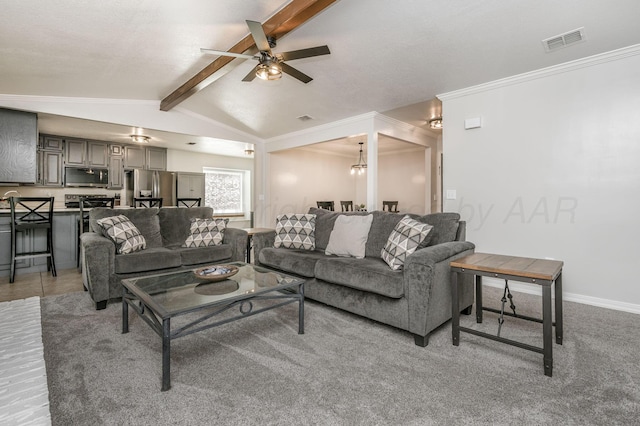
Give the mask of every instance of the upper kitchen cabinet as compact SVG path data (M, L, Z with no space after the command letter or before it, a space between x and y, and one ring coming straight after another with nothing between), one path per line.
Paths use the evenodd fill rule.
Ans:
M149 147L143 147L132 145L128 145L124 147L124 169L134 169L157 170L162 171L166 170L166 163L167 157L165 148Z
M106 142L69 139L65 139L65 166L78 167L108 167L108 145Z
M47 135L40 135L38 147L38 183L43 186L63 187L63 138Z
M167 153L165 148L146 147L146 165L148 170L152 170L165 171L166 169L167 157Z
M37 179L37 147L38 143L37 120L37 114L5 109L0 109L0 183L22 183L35 184Z

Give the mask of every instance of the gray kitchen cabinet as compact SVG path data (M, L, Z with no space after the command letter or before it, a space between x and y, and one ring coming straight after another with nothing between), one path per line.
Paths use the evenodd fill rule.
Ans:
M184 173L177 173L177 198L202 198L202 202L204 206L205 181L205 177L204 173Z
M64 163L63 150L63 138L49 135L41 135L39 139L38 150L38 176L37 183L42 186L59 187L63 187L63 167Z
M39 149L44 150L48 150L63 151L63 138L59 137L46 135L42 135L39 139Z
M149 147L143 147L132 145L126 145L124 148L124 169L128 170L133 169L140 169L166 171L167 151L165 148Z
M145 169L145 152L144 148L139 146L128 145L124 147L124 169Z
M110 156L109 173L109 189L122 189L124 185L124 160L123 156L112 155Z
M0 108L0 183L17 183L34 184L37 180L37 151L38 139L36 114Z
M91 141L72 139L65 139L65 166L78 167L100 167L104 168L108 167L108 143L99 141Z
M10 216L2 216L0 219L0 271L7 271L7 273L2 275L7 275L10 270L11 262L11 221ZM24 251L30 251L30 239L28 234L20 233L17 237L17 249L19 252ZM30 259L22 259L16 262L16 268L20 268L23 269L31 266Z
M59 187L63 187L63 155L62 151L55 151L41 150L38 151L39 157L39 182L41 186Z
M86 140L66 139L65 142L65 166L73 166L82 167L86 166L87 162L86 147Z
M87 141L87 167L109 167L109 147L106 142L94 141Z
M167 152L165 148L146 147L146 169L151 170L166 171L167 156Z
M57 270L76 268L77 263L76 247L77 243L77 221L80 213L74 212L67 213L55 213L53 221L53 238L55 265ZM0 219L0 273L5 276L9 274L11 262L11 256L10 215L2 215ZM18 251L44 250L46 246L46 231L42 230L37 231L29 230L17 234ZM16 269L22 269L24 273L46 271L46 258L21 259L16 264ZM20 272L18 272L15 279L19 279Z

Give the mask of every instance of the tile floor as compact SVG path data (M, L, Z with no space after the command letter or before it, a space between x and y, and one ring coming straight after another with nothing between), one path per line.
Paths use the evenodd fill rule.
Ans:
M75 269L57 270L57 277L52 277L50 272L28 273L20 274L18 270L15 277L14 283L9 283L9 276L4 276L0 277L0 302L26 298L36 296L41 297L79 291L83 291L82 275Z

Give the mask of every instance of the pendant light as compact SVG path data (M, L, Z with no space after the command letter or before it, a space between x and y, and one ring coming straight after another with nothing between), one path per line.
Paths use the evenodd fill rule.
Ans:
M358 163L354 165L351 166L351 174L353 175L357 173L359 175L364 174L366 170L367 166L366 162L364 161L363 154L363 142L359 142L360 147Z

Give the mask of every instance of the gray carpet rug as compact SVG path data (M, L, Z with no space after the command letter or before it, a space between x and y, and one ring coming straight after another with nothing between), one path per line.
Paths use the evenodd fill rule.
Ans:
M96 312L86 293L76 293L42 298L42 326L53 425L134 425L281 424L391 425L466 424L562 424L589 425L639 424L640 408L640 316L566 302L564 345L554 345L554 377L543 375L542 355L463 333L459 348L451 344L450 322L434 332L427 348L416 347L410 334L310 301L306 303L305 335L297 335L297 312L295 304L173 341L171 359L172 389L161 393L161 340L145 323L132 313L129 334L121 334L121 304L110 304L106 310ZM541 325L507 318L501 335L541 346ZM540 298L518 293L513 297L519 313L540 316ZM479 328L497 331L497 316L488 312ZM485 292L486 305L497 307L501 293L488 288ZM474 315L462 317L462 325L477 327Z

